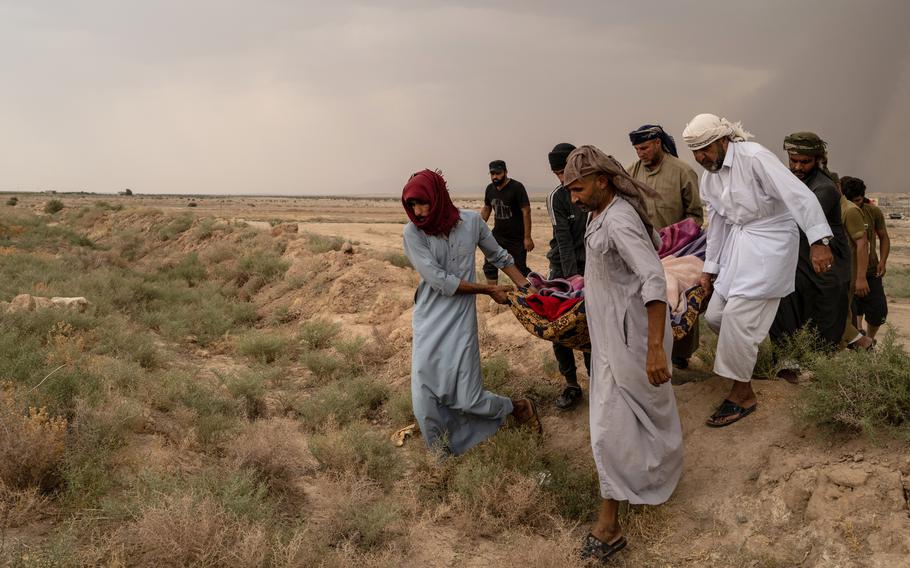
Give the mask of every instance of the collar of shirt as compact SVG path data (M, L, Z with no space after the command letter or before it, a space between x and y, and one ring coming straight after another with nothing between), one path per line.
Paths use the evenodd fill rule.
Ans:
M666 156L665 155L657 166L650 170L642 161L642 166L647 176L653 176L659 174L660 171L666 160Z
M732 141L728 142L728 148L723 162L722 167L732 168L734 158L736 151L736 143Z

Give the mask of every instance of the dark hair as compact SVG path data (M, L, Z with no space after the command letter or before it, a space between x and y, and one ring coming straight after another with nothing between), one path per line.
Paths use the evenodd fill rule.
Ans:
M865 197L866 186L863 180L855 177L843 176L841 179L841 187L844 195L847 199L852 201L858 197Z

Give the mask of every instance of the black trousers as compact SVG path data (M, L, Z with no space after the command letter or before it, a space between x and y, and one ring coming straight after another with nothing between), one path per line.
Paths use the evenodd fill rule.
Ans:
M554 343L553 346L553 352L558 364L559 371L561 375L566 378L567 383L575 383L577 380L577 367L575 359L574 350ZM561 267L556 266L551 264L549 276L549 279L564 278ZM587 352L583 352L584 364L590 378L591 353ZM584 270L584 264L579 262L578 267L579 271L583 276Z
M836 269L820 275L813 273L808 277L806 270L798 268L795 281L796 291L781 299L777 314L769 332L772 342L779 345L784 338L794 333L807 324L815 329L824 343L833 350L840 345L848 317L849 299L849 281L845 281Z
M853 304L853 311L856 316L864 316L866 321L871 325L876 326L884 325L888 312L887 300L883 286L882 278L866 275L870 290L866 296L861 298L854 295Z
M525 250L523 240L518 242L512 241L501 240L497 237L497 241L513 258L516 266L523 276L527 276L530 271L527 265L527 251ZM498 280L498 268L492 264L485 260L483 266L483 272L486 279L493 281Z

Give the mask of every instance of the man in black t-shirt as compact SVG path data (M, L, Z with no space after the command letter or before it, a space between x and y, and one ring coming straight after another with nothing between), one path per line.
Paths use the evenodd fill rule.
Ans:
M485 189L484 205L481 211L481 216L486 222L494 212L494 226L492 233L498 243L512 255L516 266L525 277L530 271L526 264L527 254L535 247L531 235L531 211L527 192L520 182L509 178L505 162L501 160L494 160L488 165L492 183ZM483 266L484 274L489 284L495 284L498 280L498 268L486 261Z

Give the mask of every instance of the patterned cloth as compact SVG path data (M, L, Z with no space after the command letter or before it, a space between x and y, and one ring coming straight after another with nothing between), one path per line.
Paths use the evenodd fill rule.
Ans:
M509 297L511 310L516 318L528 332L537 337L572 349L590 352L591 348L585 311L585 301L580 301L558 318L552 321L534 311L533 307L527 301L528 294L523 292L510 292ZM670 322L674 340L683 339L698 323L698 316L706 311L711 294L706 292L699 284L685 291L687 308L671 315Z

